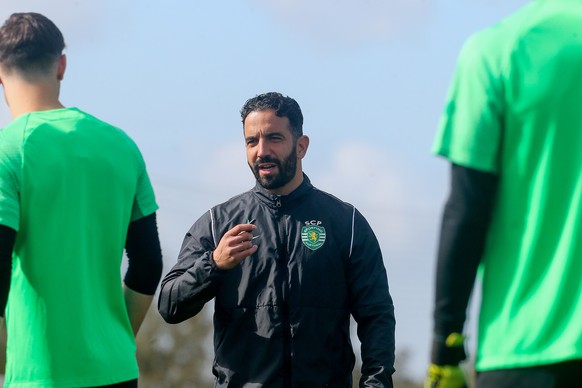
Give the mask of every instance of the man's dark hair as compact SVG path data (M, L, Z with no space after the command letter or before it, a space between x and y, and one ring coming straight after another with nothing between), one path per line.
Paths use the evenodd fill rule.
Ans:
M267 93L261 94L247 100L240 111L243 125L247 116L254 111L262 111L271 109L275 111L276 115L280 117L286 117L288 118L293 136L297 138L303 135L303 116L299 104L292 98L276 92L269 92Z
M7 71L15 70L25 72L35 72L47 70L62 53L65 46L63 35L56 25L46 17L37 13L13 13L0 28L0 65Z

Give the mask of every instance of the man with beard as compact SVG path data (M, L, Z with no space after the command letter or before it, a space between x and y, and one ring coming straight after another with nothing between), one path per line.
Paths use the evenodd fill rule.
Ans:
M302 133L303 117L297 101L278 93L270 92L248 99L241 111L248 162L257 182L254 188L210 209L194 224L186 235L177 263L163 279L158 308L165 320L170 323L182 322L198 313L208 301L215 298L214 335L215 361L213 367L217 387L351 387L355 359L350 338L350 314L356 320L362 352L361 387L391 387L394 359L394 312L382 256L377 239L364 217L351 205L315 188L302 170L301 162L308 149L309 138Z

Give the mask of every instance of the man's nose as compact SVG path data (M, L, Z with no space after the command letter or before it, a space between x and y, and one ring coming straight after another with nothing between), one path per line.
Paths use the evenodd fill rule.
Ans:
M257 156L260 157L268 156L269 154L269 150L268 143L265 139L261 138L258 140L257 149Z

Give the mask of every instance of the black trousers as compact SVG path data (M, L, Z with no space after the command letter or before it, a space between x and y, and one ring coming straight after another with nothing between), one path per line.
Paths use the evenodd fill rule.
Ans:
M559 363L523 368L519 368L481 372L477 374L476 388L582 388L582 360L574 360Z
M132 380L104 386L96 387L94 388L137 388L138 386L138 380L136 379Z

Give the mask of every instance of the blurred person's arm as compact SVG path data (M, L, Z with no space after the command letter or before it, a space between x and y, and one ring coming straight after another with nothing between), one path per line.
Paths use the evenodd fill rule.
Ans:
M124 279L124 293L127 310L134 334L136 335L150 307L162 274L163 266L161 250L156 221L156 213L152 214L131 222L128 228L127 238L125 247L128 259L128 267Z
M4 323L4 316L10 287L12 268L12 254L17 232L13 229L4 225L0 225L0 316L2 327Z
M451 340L450 334L456 333L460 335L463 331L469 299L473 288L478 267L483 253L498 181L498 175L452 164L451 175L451 190L443 212L437 260L434 321L434 329L431 362L436 365L457 365L466 358L463 341Z
M124 296L126 305L134 336L137 336L139 330L152 303L153 295L144 294L134 291L124 284Z
M431 361L425 382L425 388L467 388L467 379L459 363L466 358L464 337L462 333L466 318L466 312L480 262L483 253L498 181L497 175L452 164L451 175L451 190L443 212L437 260L433 342L432 341Z

